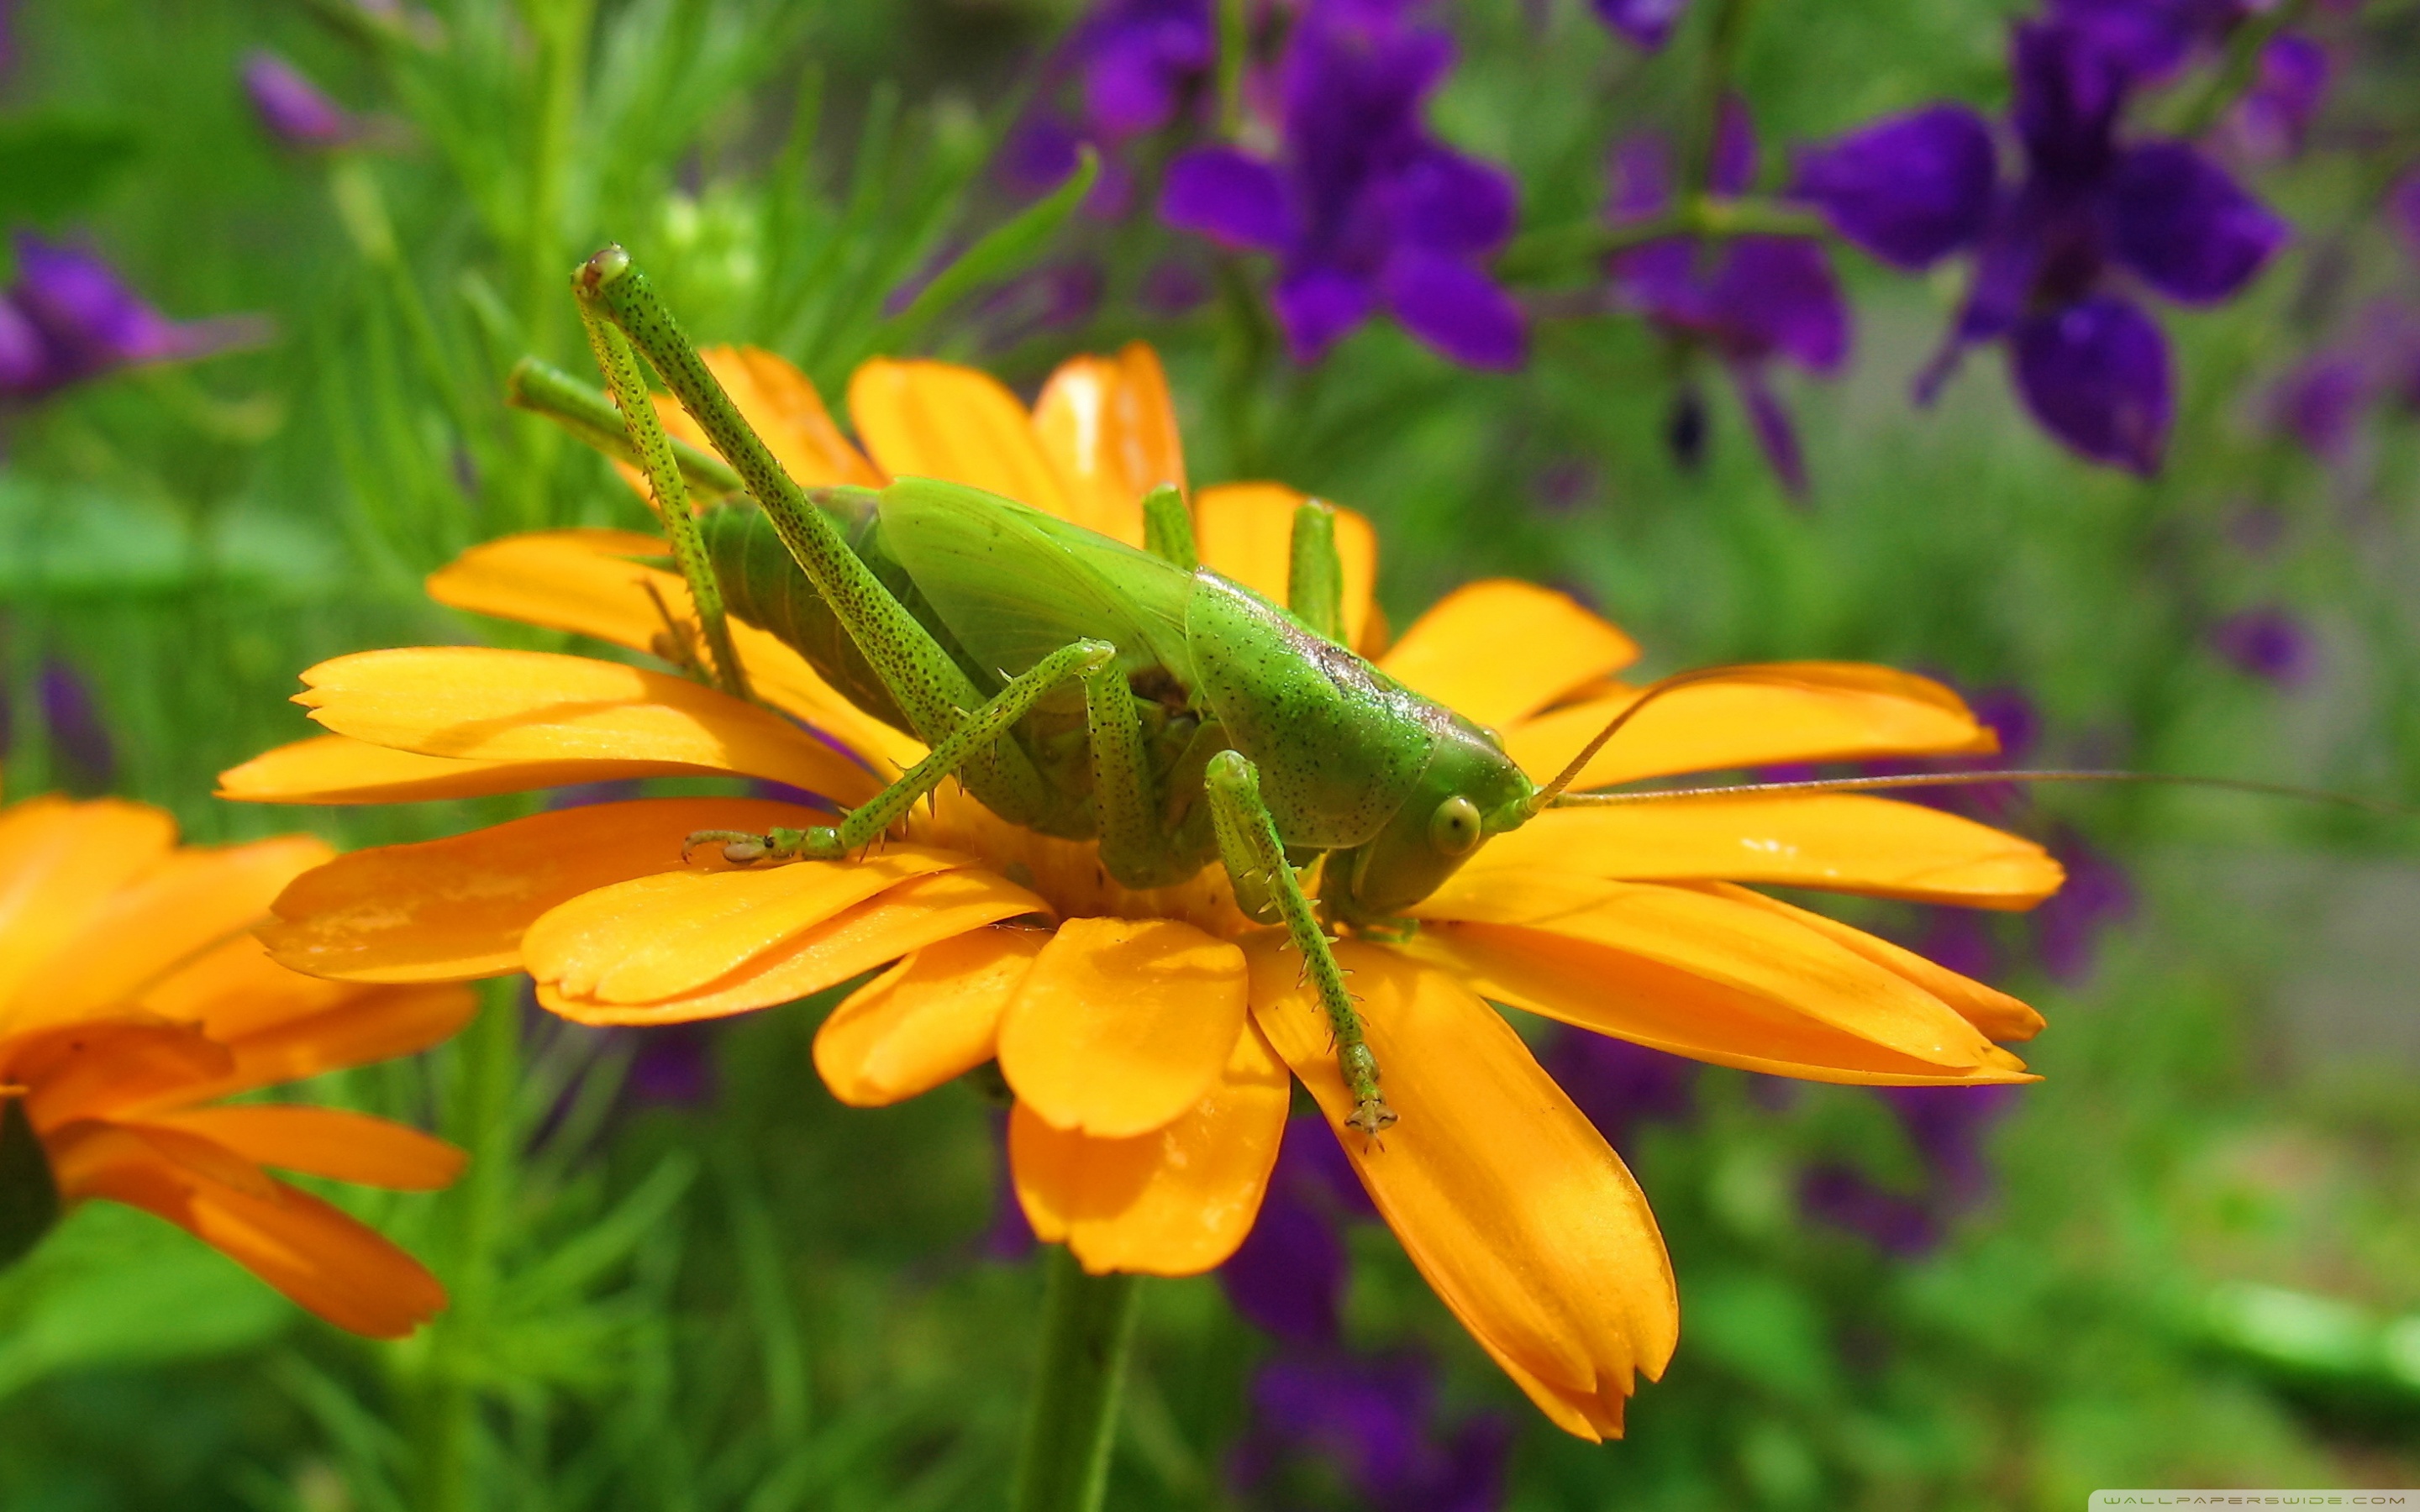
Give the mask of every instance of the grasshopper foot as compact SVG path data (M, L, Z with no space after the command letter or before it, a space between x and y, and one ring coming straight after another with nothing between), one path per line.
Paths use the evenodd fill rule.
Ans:
M1387 1103L1383 1095L1373 1095L1359 1100L1353 1114L1345 1121L1346 1125L1373 1138L1398 1121L1398 1116Z
M684 841L681 853L683 864L689 864L693 852L705 846L719 845L722 858L734 867L746 867L763 859L783 862L798 858L806 842L807 831L778 829L760 835L738 831L707 829L692 832Z

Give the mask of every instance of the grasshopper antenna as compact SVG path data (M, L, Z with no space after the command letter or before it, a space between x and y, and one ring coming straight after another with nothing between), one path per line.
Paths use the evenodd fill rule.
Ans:
M1806 679L1792 676L1781 669L1750 665L1732 665L1693 670L1665 677L1646 687L1640 697L1617 713L1566 764L1562 770L1527 803L1529 817L1549 808L1584 806L1566 796L1566 790L1575 782L1598 752L1634 717L1662 695L1683 687L1707 682L1762 682L1776 684L1803 684Z
M2104 770L2009 769L1731 784L1620 793L1558 794L1542 807L1564 809L1613 807L1708 797L1784 794L1837 794L2014 782L2120 783L2197 787L2291 798L2350 808L2387 817L2420 817L2420 808L2358 795L2255 780L2171 774Z

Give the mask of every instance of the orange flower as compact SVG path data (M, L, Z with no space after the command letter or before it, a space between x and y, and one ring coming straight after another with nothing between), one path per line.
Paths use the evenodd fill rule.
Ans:
M0 1144L36 1135L48 1168L9 1161L12 1212L102 1197L145 1209L192 1231L319 1317L362 1335L399 1338L444 1305L442 1287L411 1257L337 1208L264 1173L263 1165L404 1191L444 1187L461 1169L461 1151L415 1130L353 1112L289 1103L221 1102L234 1094L422 1050L452 1035L473 1011L473 995L458 987L367 988L303 977L275 964L250 931L283 887L334 854L319 841L300 835L220 849L178 846L171 816L140 804L39 797L0 811ZM5 1238L23 1245L39 1236L32 1226Z
M908 1098L994 1058L1016 1099L1010 1133L1015 1186L1033 1227L1094 1270L1193 1274L1223 1262L1252 1226L1298 1077L1339 1128L1353 1107L1284 932L1251 925L1216 866L1179 887L1132 892L1107 878L1094 847L1010 827L949 784L869 858L738 872L680 863L690 831L812 825L815 811L752 798L654 799L543 814L458 838L349 856L300 879L276 903L271 949L294 967L360 982L429 982L527 969L550 1010L584 1023L660 1024L755 1010L880 971L830 1013L814 1041L817 1070L841 1101L867 1106ZM2058 868L2031 843L1929 808L1855 795L1768 795L1546 813L1490 845L1422 904L1410 936L1340 942L1399 1124L1342 1144L1411 1257L1484 1348L1558 1425L1588 1438L1617 1432L1636 1372L1660 1373L1678 1337L1673 1280L1651 1213L1626 1168L1486 999L1702 1059L1805 1078L1887 1084L2009 1082L2026 1073L1993 1040L2027 1038L2041 1023L2028 1007L1886 943L1740 886L1767 883L2000 908L2029 907L2059 885ZM759 697L828 738L682 678L581 657L458 647L371 652L312 668L302 699L333 734L271 752L225 776L227 795L263 801L374 802L683 771L772 779L856 805L923 749L846 704L785 644L736 625L737 649ZM850 384L851 411L871 459L844 441L801 376L762 351L708 354L745 412L805 483L925 474L998 488L1135 542L1142 491L1184 474L1156 360L1139 347L1063 367L1031 416L990 378L937 363L870 363ZM1945 688L1876 667L1802 663L1786 679L1703 683L1657 698L1590 766L1587 784L1757 764L1992 749L1991 733ZM1487 725L1543 780L1639 691L1610 680L1637 653L1627 637L1558 593L1490 580L1440 602L1377 661L1391 676ZM513 537L474 549L430 579L441 601L645 649L683 589L650 537L590 531ZM1270 484L1199 489L1192 501L1204 563L1281 601L1295 492ZM1349 636L1374 652L1374 543L1365 520L1342 514Z

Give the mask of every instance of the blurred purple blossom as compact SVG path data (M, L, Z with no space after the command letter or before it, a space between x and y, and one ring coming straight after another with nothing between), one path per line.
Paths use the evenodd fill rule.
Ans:
M2283 378L2267 396L2270 422L2324 461L2341 465L2352 457L2364 418L2382 402L2420 410L2420 313L2392 301L2378 301L2363 308L2352 322L2352 335L2311 354Z
M1304 1346L1334 1346L1341 1339L1341 1311L1348 1273L1348 1259L1341 1230L1344 1220L1375 1214L1345 1155L1321 1118L1307 1115L1288 1122L1277 1165L1253 1229L1218 1273L1231 1304L1249 1322L1287 1343Z
M1924 1163L1929 1192L1943 1205L1960 1209L1978 1201L1988 1194L1990 1175L1982 1146L1991 1126L2014 1108L2020 1088L2004 1085L1885 1088L1877 1094L1893 1108L1911 1145Z
M1601 1034L1564 1027L1542 1057L1546 1070L1611 1145L1628 1154L1638 1127L1650 1122L1683 1121L1694 1114L1699 1062Z
M1671 33L1684 10L1689 0L1590 0L1596 15L1605 24L1637 46L1648 52L1659 51L1668 40Z
M2406 252L2416 261L2420 261L2420 168L2415 168L2404 174L2389 192L2386 202L2389 221L2404 244Z
M2280 606L2265 606L2241 610L2223 619L2211 628L2208 637L2212 650L2240 670L2285 689L2303 686L2314 670L2317 658L2313 639L2300 618Z
M1124 148L1134 139L1162 131L1177 119L1187 96L1207 79L1218 59L1213 0L1105 0L1071 32L1049 66L1049 80L1073 85L1073 108L1047 103L1021 120L1003 149L998 171L1015 193L1035 196L1056 187L1077 166L1079 147L1090 144L1100 156L1100 176L1087 198L1087 212L1105 218L1122 217L1131 206L1135 177Z
M22 232L15 239L17 279L0 297L0 403L30 401L127 366L194 358L263 339L266 324L256 317L229 317L192 323L173 322L146 302L97 255Z
M116 748L87 681L63 659L46 658L37 679L37 691L52 755L54 781L61 787L83 795L105 791L113 785L116 772Z
M1884 1188L1853 1165L1833 1161L1813 1165L1801 1173L1798 1194L1799 1210L1807 1217L1829 1226L1860 1234L1887 1253L1907 1257L1921 1255L1936 1246L1941 1237L1940 1225L1931 1208L1923 1198Z
M990 1119L995 1172L993 1219L979 1242L980 1251L990 1259L1006 1262L1019 1262L1031 1256L1038 1242L1016 1193L1008 1155L1008 1109L999 1108Z
M720 1086L714 1056L717 1026L710 1020L630 1030L632 1050L623 1087L624 1103L633 1106L699 1107L712 1101Z
M2204 22L2199 1L2073 0L2057 8L2058 22L2020 24L2013 37L2011 124L2026 170L2014 186L2000 183L1988 124L1962 106L1938 106L1861 130L1808 155L1798 180L1846 239L1896 266L1919 269L1961 248L1974 256L1969 295L1942 354L1917 380L1918 402L1930 402L1969 345L2005 339L2017 390L2039 423L2085 457L2148 474L2159 468L2174 412L2174 366L2165 337L2134 295L2136 285L2184 305L2214 305L2242 289L2285 242L2289 228L2196 147L2180 141L2121 142L2118 121L2135 81L2174 64Z
M1836 374L1845 362L1850 345L1848 310L1821 243L1803 238L1747 235L1710 248L1696 238L1676 235L1611 256L1607 263L1614 298L1675 338L1704 346L1721 361L1771 466L1792 496L1804 498L1809 486L1794 426L1769 382L1768 368L1781 358L1817 374ZM1660 136L1640 136L1622 143L1613 151L1607 220L1616 227L1650 222L1668 211L1675 194L1672 151ZM1751 188L1757 168L1757 145L1745 109L1730 100L1722 114L1711 163L1709 191L1717 197L1737 196Z
M2261 51L2253 82L2227 117L2227 131L2247 158L2255 162L2279 162L2300 154L2333 76L2333 63L2326 50L2309 39L2287 33L2272 39Z
M1421 108L1454 63L1453 44L1441 30L1413 23L1404 0L1305 0L1276 70L1281 142L1274 162L1228 146L1196 147L1171 163L1158 209L1164 221L1233 248L1268 252L1280 259L1272 303L1295 361L1312 363L1383 306L1421 342L1457 363L1481 369L1516 369L1527 357L1523 312L1481 266L1514 230L1516 187L1509 173L1449 148L1427 132Z
M1187 258L1173 255L1158 259L1144 274L1138 296L1145 310L1162 316L1181 316L1198 307L1209 299L1212 291L1208 275Z
M1876 1182L1856 1166L1841 1162L1819 1162L1802 1173L1799 1193L1801 1211L1813 1219L1863 1235L1884 1251L1906 1257L1927 1253L1940 1242L1948 1219L1987 1197L1993 1180L1983 1144L1992 1125L2013 1108L2018 1089L2009 1085L1878 1088L1877 1095L1892 1110L1921 1170L1917 1190L1901 1192Z
M2054 839L2049 847L2067 873L2064 887L2030 914L2035 952L2044 969L2059 980L2075 983L2089 977L2096 964L2102 930L2133 916L2136 898L2130 874L2119 862L2071 832Z
M284 147L302 149L324 149L349 145L363 136L364 129L359 119L337 104L300 70L274 53L257 49L247 55L240 70L241 85L256 115L266 131Z
M1340 1489L1350 1504L1397 1512L1491 1512L1501 1504L1513 1425L1500 1414L1483 1413L1447 1430L1439 1421L1433 1365L1421 1356L1401 1353L1378 1358L1279 1357L1263 1365L1252 1382L1252 1424L1231 1459L1231 1480L1254 1506L1286 1509L1336 1506Z

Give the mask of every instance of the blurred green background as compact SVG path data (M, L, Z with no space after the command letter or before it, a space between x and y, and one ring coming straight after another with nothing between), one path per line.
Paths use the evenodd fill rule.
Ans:
M0 415L0 625L8 794L115 791L169 807L205 841L310 826L347 845L445 834L515 810L484 803L307 812L214 803L215 772L311 728L286 700L302 666L366 645L542 637L429 605L417 579L470 543L516 529L646 519L601 462L500 398L522 353L582 365L566 272L604 239L628 244L701 340L753 340L799 361L830 399L865 355L924 351L987 365L1027 395L1063 356L1147 337L1170 364L1195 483L1275 476L1367 512L1383 534L1382 598L1397 625L1460 580L1514 573L1582 594L1647 646L1647 672L1738 658L1844 657L1894 662L2034 711L2034 758L2420 795L2419 435L2408 414L2376 416L2351 462L2312 459L2264 421L2269 388L2372 296L2420 284L2375 214L2379 186L2420 133L2420 7L2328 12L2345 56L2337 139L2254 178L2303 235L2248 294L2218 312L2162 316L2181 354L2179 424L2164 473L2147 481L2081 463L2025 421L1986 353L1927 411L1905 399L1960 293L1954 275L1911 280L1842 254L1857 350L1838 381L1782 377L1817 482L1805 506L1777 487L1719 386L1702 466L1675 458L1671 356L1637 319L1593 311L1544 319L1520 374L1458 370L1381 320L1307 371L1273 354L1248 296L1156 314L1143 283L1171 255L1213 284L1260 276L1135 214L1076 217L968 299L901 312L892 294L1018 210L991 165L1075 6L1057 0L445 0L424 10L332 0L17 0L0 109L17 141L76 132L103 145L53 206L9 200L28 223L97 250L171 316L265 315L268 339L197 364L132 370ZM1358 1349L1423 1350L1441 1374L1446 1422L1497 1412L1519 1428L1502 1505L1528 1509L2073 1507L2095 1486L2420 1485L2420 829L2332 810L2197 793L2056 790L1998 815L2077 859L2107 906L2072 913L2056 952L2024 920L1993 919L1956 937L2053 1023L2027 1057L2043 1074L1984 1134L1988 1179L1931 1214L1940 1242L1901 1254L1815 1210L1808 1174L1834 1170L1914 1202L1926 1151L1872 1094L1705 1072L1689 1117L1642 1123L1622 1141L1667 1231L1686 1318L1679 1360L1635 1401L1626 1443L1584 1446L1534 1419L1373 1225L1356 1230L1348 1331ZM874 1114L832 1104L805 1054L824 1002L802 1002L698 1037L706 1095L652 1099L629 1067L663 1048L538 1022L473 1073L466 1047L335 1079L327 1095L417 1118L473 1141L479 1173L454 1194L351 1202L447 1275L458 1305L416 1341L384 1347L337 1335L163 1224L116 1208L83 1211L0 1285L0 1504L18 1509L947 1508L999 1505L1026 1383L1039 1270L985 1248L999 1200L990 1108L963 1086ZM1529 226L1593 214L1610 140L1674 118L1699 38L1651 58L1623 48L1574 0L1449 7L1463 59L1431 117L1447 140L1518 171ZM1939 97L2001 105L2009 6L1980 0L1768 0L1739 71L1767 142L1803 141ZM1206 1278L1151 1284L1110 1505L1276 1505L1229 1474L1263 1340ZM281 147L253 115L237 72L263 46L289 58L369 124L343 151ZM2307 677L2254 676L2212 644L2230 614L2275 607L2309 639ZM1070 320L1035 317L1036 274L1081 265L1104 290ZM1951 927L1912 908L1873 905L1859 919L1918 944ZM1315 1475L1284 1504L1361 1505Z

